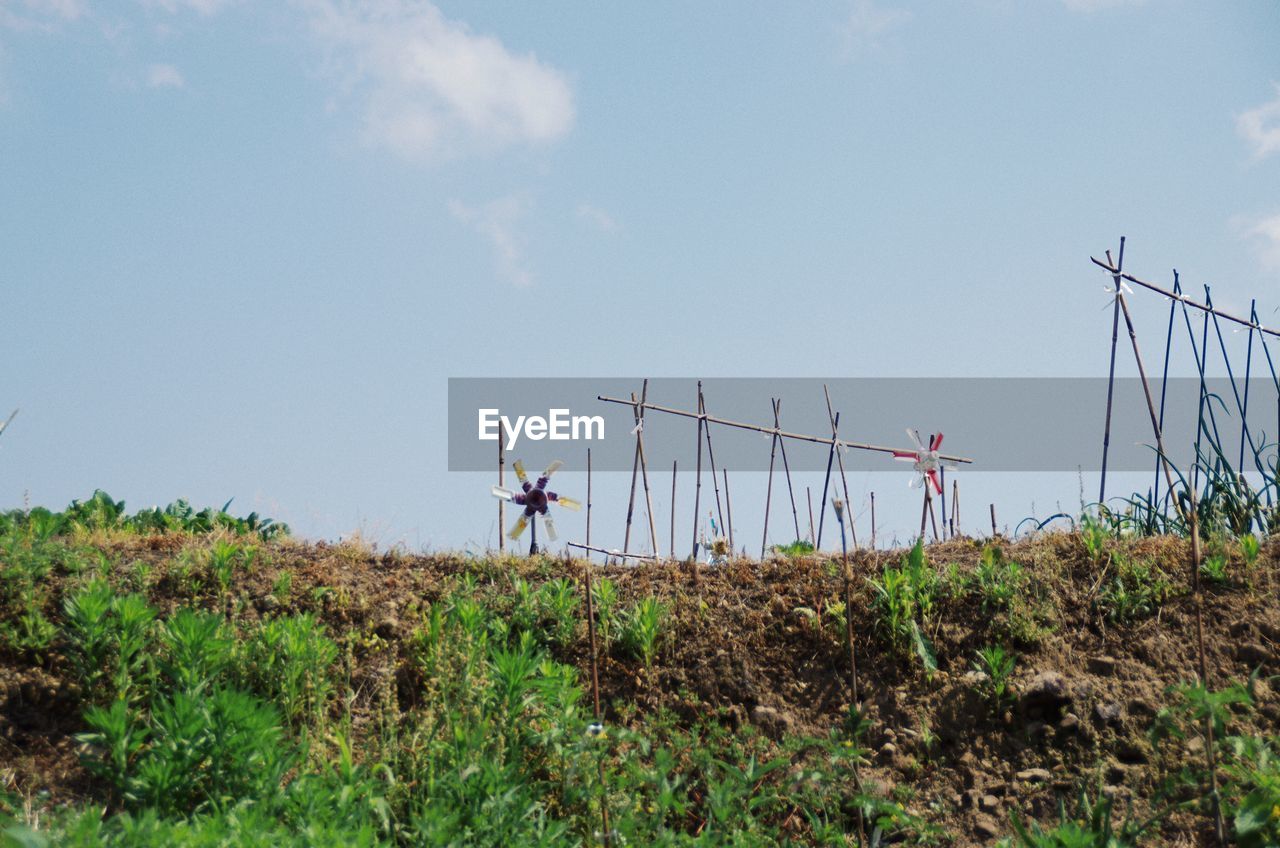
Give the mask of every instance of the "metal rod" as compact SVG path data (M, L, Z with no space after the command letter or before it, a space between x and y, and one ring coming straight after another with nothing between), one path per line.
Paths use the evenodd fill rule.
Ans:
M994 538L998 535L996 515L994 503L990 503L990 513L992 537Z
M1280 338L1280 330L1268 328L1256 322L1243 319L1217 309L1212 306L1198 303L1183 295L1169 291L1159 286L1139 279L1129 274L1120 273L1118 268L1114 267L1095 258L1091 257L1091 261L1108 272L1119 276L1124 280L1140 286L1169 298L1176 300L1185 305L1206 312L1210 312L1225 320L1231 321L1243 326L1251 326L1259 332L1275 337Z
M1242 471L1245 439L1247 432L1247 419L1251 370L1253 341L1255 328L1251 326L1249 330L1247 349L1246 366L1244 378L1244 394L1241 427L1241 436L1239 450L1239 458L1237 468ZM1252 299L1250 313L1252 321L1256 320L1256 299ZM1255 446L1255 460L1257 460L1257 450Z
M799 542L801 535L798 520L798 513L786 451L785 440L778 436L778 442L782 457L790 502L792 510L795 530L795 540ZM781 399L774 400L774 431L779 430L779 422Z
M1119 260L1113 275L1115 294L1113 309L1113 324L1110 353L1110 360L1101 470L1099 495L1098 504L1105 504L1105 489L1111 425L1119 319L1119 297L1121 293L1121 279L1120 275L1123 264L1125 237L1121 236L1120 244ZM1111 260L1110 251L1107 251L1108 265Z
M1163 367L1161 382L1161 393L1159 417L1159 426L1163 431L1166 404L1168 375L1170 362L1172 334L1175 314L1177 304L1171 300L1170 307ZM1160 461L1158 456L1156 462L1152 504L1153 510L1159 502L1160 472ZM1176 269L1174 269L1175 282L1174 287L1175 292L1181 293ZM1163 507L1160 513L1164 513Z
M815 537L814 534L814 523L812 505L812 501L810 487L806 486L806 497L808 505L810 537L810 542L816 552L816 544L814 544Z
M623 551L631 550L629 543L634 509L637 479L640 465L640 453L641 449L638 437L633 454L633 466L631 478L630 491L626 519ZM636 435L639 436L640 414L636 394L632 392L631 397L634 419L637 426Z
M703 413L691 412L647 402L644 407L649 410L695 419L730 427L768 434L776 432L780 438L826 445L830 445L835 441L838 446L853 449L887 453L914 451L916 449L896 448L818 436L793 432L725 419ZM970 464L975 461L971 458L940 454L938 458L951 462ZM599 401L633 406L630 400L605 396L596 397Z
M590 544L591 513L592 501L592 472L591 451L589 447L587 450L587 472L586 525L586 543Z
M876 523L875 496L874 491L870 493L871 531L871 547L873 554L876 549L876 534L877 530Z
M1245 424L1245 419L1247 407L1243 404L1237 385L1217 316L1213 316L1212 320L1224 361L1237 410L1241 414L1242 440L1240 452L1240 461L1236 468L1238 474L1243 474L1243 440L1247 438L1259 471L1265 472L1257 457L1258 451Z
M833 436L830 448L824 482L822 498L820 506L818 525L818 534L815 543L815 549L820 549L825 519L825 511L834 457L837 452L837 432L833 432ZM838 430L839 413L835 414L835 424Z

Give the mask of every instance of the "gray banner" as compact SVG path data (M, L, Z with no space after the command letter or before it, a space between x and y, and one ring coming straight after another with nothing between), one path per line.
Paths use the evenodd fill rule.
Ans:
M1108 384L1104 378L721 378L702 380L707 415L767 428L774 426L770 398L781 398L781 430L829 439L832 435L822 386L828 387L841 439L905 450L915 449L905 430L917 429L927 444L930 432L944 433L941 453L971 460L973 470L1034 472L1099 470ZM490 471L496 467L499 438L506 444L507 462L522 458L533 472L557 458L581 468L589 448L594 471L631 471L635 451L634 420L630 406L600 401L598 396L626 399L642 390L640 378L450 378L448 388L448 463L450 471ZM1164 442L1171 459L1182 469L1190 463L1201 418L1234 466L1243 438L1236 391L1243 405L1245 385L1224 379L1210 379L1203 417L1198 379L1169 379L1163 398ZM1155 468L1153 430L1141 383L1135 378L1116 380L1108 468L1115 471L1143 471ZM648 409L643 430L646 456L650 469L695 469L697 444L697 420ZM1248 436L1244 436L1245 471L1254 471L1254 447L1268 467L1276 462L1276 434L1280 426L1280 401L1273 381L1254 379L1248 387ZM714 423L708 424L717 467L737 471L766 471L770 465L771 435ZM697 379L660 378L649 380L648 402L696 414ZM791 471L822 471L827 467L827 445L787 439L786 454ZM851 449L842 452L846 470L874 471L901 468L885 453ZM1162 403L1160 383L1152 386L1157 407Z

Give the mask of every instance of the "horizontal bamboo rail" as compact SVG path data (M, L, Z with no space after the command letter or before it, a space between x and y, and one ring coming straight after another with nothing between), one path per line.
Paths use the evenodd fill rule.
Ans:
M640 405L647 409L717 424L785 438L830 446L834 444L840 447L886 453L905 452L914 452L914 449L901 449L786 431L776 428L734 421L706 414L677 409L646 402ZM938 458L951 462L970 464L975 460L970 458L940 454ZM596 399L605 402L635 406L630 399L614 398L600 395Z
M661 557L625 552L618 550L611 550L599 547L573 542L567 542L566 544L571 547L602 554L613 557L627 558L654 561L660 561Z
M1091 257L1092 262L1114 276L1118 276L1123 280L1147 289L1201 311L1212 314L1245 327L1249 327L1274 337L1280 338L1280 330L1271 329L1250 320L1243 319L1217 309L1211 306L1197 302L1184 295L1173 292L1155 284L1141 280L1129 274L1120 272L1118 268L1098 259Z

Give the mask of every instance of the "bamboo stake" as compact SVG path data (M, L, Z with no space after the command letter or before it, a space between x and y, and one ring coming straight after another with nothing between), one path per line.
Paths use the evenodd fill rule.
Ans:
M670 548L672 561L677 558L675 543L675 515L676 493L677 471L677 461L673 460L672 483L672 490L670 508L671 515L670 530Z
M830 447L827 466L824 481L823 491L819 514L817 539L815 543L815 549L820 548L825 518L825 511L834 457L837 452L837 433L833 432L832 442ZM838 429L839 413L835 417L835 423Z
M870 495L871 509L871 547L873 554L876 550L876 535L877 531L876 524L875 499L875 494L873 490Z
M1129 274L1121 273L1118 268L1111 266L1109 257L1107 263L1091 257L1091 262L1114 275L1119 275L1121 279L1180 302L1184 305L1205 312L1212 313L1223 319L1246 327L1251 326L1259 332L1265 334L1280 338L1280 330L1269 328L1254 321L1246 320L1214 308L1211 303L1207 305L1198 303L1179 293L1172 292L1157 285L1139 279Z
M656 561L658 557L651 555L627 552L614 549L608 549L596 546L573 542L566 542L567 546L577 549L599 553L611 557L652 561Z
M951 534L953 538L956 533L956 528L960 526L959 515L958 481L953 481L952 515L951 520Z
M724 478L725 498L725 502L727 518L727 535L729 543L730 554L731 558L735 549L734 544L733 525L727 473L727 469L721 469Z
M924 492L922 506L922 511L919 536L921 542L925 542L925 532L930 511L931 505L931 494L927 478L924 485ZM935 525L935 541L936 539L936 523Z
M705 418L699 414L698 419L696 441L697 457L694 511L692 534L692 543L690 561L694 568L694 574L696 580L696 563L698 544L698 529L701 481L703 430ZM698 405L701 410L701 381L698 385Z
M638 437L633 454L633 466L631 478L630 492L626 517L626 524L623 551L630 550L629 542L635 501L637 477L639 473L641 449ZM631 399L635 421L638 427L640 421L636 395L632 391ZM636 430L637 438L640 430Z
M1123 264L1125 237L1122 236L1120 241L1119 260L1113 275L1113 282L1115 289L1115 296L1113 308L1113 325L1111 342L1108 386L1101 469L1099 504L1105 504L1105 488L1111 426L1119 320L1119 299L1121 292L1121 279L1120 275ZM1109 249L1106 254L1109 265L1112 260Z
M724 526L724 515L721 504L720 494L710 430L709 423L703 427L707 445L708 457L715 496L717 512L717 519L720 525ZM701 384L699 384L699 410L703 414L704 420L708 422L712 420L706 413L705 399L702 393Z
M810 541L816 552L816 544L814 544L815 537L814 534L814 525L811 494L810 487L806 486L806 497L808 505L809 519Z
M593 716L597 725L601 724L601 709L599 689L598 656L591 573L594 566L588 561L583 571L585 586L591 667L593 704ZM607 844L610 829L606 798L604 766L601 759L599 766L601 791L599 801L601 815L602 831Z
M592 467L591 458L591 451L589 447L587 450L587 476L586 521L586 542L590 545L590 539L592 495L592 476L591 471Z
M990 503L991 533L993 539L998 535L997 526L996 515L994 503Z
M779 439L775 432L771 437L771 453L767 481L766 500L760 559L764 561L766 551L768 535L768 526L771 501L772 479L776 453ZM776 400L771 397L771 404L774 408L776 413Z
M947 513L945 493L945 466L939 466L940 489L939 496L940 502L939 507L943 520L943 538L945 539L947 535Z
M799 542L801 535L798 520L798 513L786 451L785 441L778 432L781 401L780 398L774 401L774 430L777 437L784 465L784 470L793 517L793 521L795 528L795 540Z
M851 504L847 483L846 473L842 453L837 453L837 459L845 504ZM834 441L837 435L837 416L833 415L832 406L827 385L824 382L823 386L829 420L832 427L832 436ZM850 510L849 530L855 549L857 545L856 525Z
M845 533L844 510L845 503L837 498L832 501L841 532L842 561L844 581L845 625L846 646L850 665L851 697L851 704L855 709L859 703L858 692L858 676L853 629L852 587L853 575L849 561Z
M655 555L659 553L656 538L656 530L652 502L647 474L647 464L643 440L644 408L641 406L637 408L638 426L636 433L641 475L645 494L647 515L650 532L651 550ZM641 404L647 400L647 393L648 379L645 378L642 385Z
M1258 450L1246 425L1246 417L1247 405L1243 404L1236 382L1230 360L1217 316L1213 316L1213 323L1215 331L1224 360L1237 410L1241 413L1241 435L1240 461L1236 468L1237 473L1243 473L1243 465L1244 441L1247 437L1250 447L1254 454L1255 464L1265 475L1265 471L1258 458Z
M834 440L839 447L885 453L905 453L916 449L899 448L856 442L852 441L792 432L778 429L777 433L780 438L825 445L831 445ZM673 408L653 403L647 403L643 406L649 410L695 419L724 426L768 434L775 432L775 428L730 420L707 414ZM971 464L975 461L971 458L939 453L939 459L954 463ZM597 400L604 402L633 406L631 400L598 395Z
M1251 326L1249 330L1246 361L1246 366L1244 378L1244 391L1243 408L1241 414L1241 436L1237 469L1243 471L1243 464L1245 437L1248 432L1247 422L1252 356L1253 340L1255 329ZM1250 312L1252 321L1256 316L1256 299L1252 299ZM1257 462L1257 450L1254 446L1255 460ZM1252 448L1252 441L1250 437L1250 443Z
M1161 382L1161 393L1159 419L1159 427L1163 429L1166 404L1168 375L1170 362L1172 334L1175 314L1177 303L1170 299L1170 307L1163 367ZM1160 462L1157 456L1156 464L1152 504L1153 510L1160 501L1159 493L1160 481ZM1174 270L1175 279L1174 288L1175 292L1180 292L1180 285L1178 281L1176 268ZM1163 506L1160 512L1164 513ZM1173 496L1172 491L1168 495Z
M505 499L498 498L498 537L500 554L505 552ZM505 455L503 439L498 437L498 486L505 488Z

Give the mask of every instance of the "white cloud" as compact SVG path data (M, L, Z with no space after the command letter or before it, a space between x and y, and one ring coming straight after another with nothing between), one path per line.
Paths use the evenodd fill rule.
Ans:
M1277 93L1275 98L1238 116L1236 122L1237 133L1251 146L1254 157L1260 159L1280 151L1280 83L1273 83Z
M328 50L332 68L343 77L345 91L364 99L364 136L369 142L386 147L409 159L439 159L477 148L495 150L516 144L550 142L567 134L574 120L573 94L564 75L531 54L514 54L493 36L473 34L464 23L448 20L433 4L406 0L373 0L364 4L343 0L301 0L311 15L313 28Z
M518 286L525 287L531 286L535 278L528 267L525 252L525 238L521 228L531 206L529 199L523 195L507 195L474 208L456 200L450 200L449 211L458 220L471 226L489 242L493 250L497 272L501 277Z
M86 13L86 7L83 0L19 0L19 2L0 2L0 25L8 28L20 30L34 29L45 30L51 29L56 23L76 21Z
M611 233L617 232L620 228L615 219L605 211L588 203L584 202L578 205L577 212L578 217L594 226L602 232Z
M1146 0L1062 0L1068 10L1076 12L1092 13L1114 8L1143 5Z
M1244 231L1244 235L1253 242L1264 267L1269 270L1280 271L1280 214L1253 221Z
M179 70L171 64L151 64L147 69L146 82L149 88L181 88L185 86L185 79Z
M892 30L905 24L912 19L913 15L909 10L884 8L877 6L873 0L855 0L851 12L840 27L840 33L843 39L845 55L850 55L878 47L882 37Z

